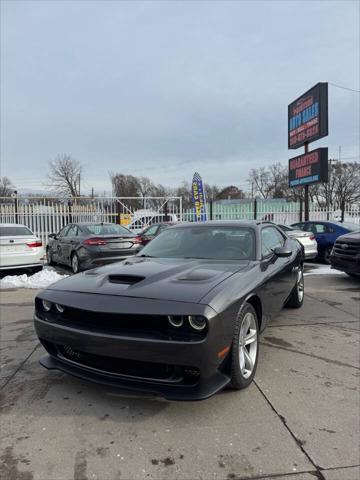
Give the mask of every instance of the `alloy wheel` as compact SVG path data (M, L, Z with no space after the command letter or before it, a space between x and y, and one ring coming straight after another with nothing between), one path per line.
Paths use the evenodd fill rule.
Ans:
M254 315L251 312L247 312L244 317L241 324L239 336L239 362L241 373L244 378L249 378L253 371L256 360L258 348L257 323Z
M78 273L79 269L79 263L78 258L76 254L75 253L72 257L72 269L74 273Z
M297 291L299 303L303 301L304 293L304 280L303 271L301 267L298 272L297 287Z

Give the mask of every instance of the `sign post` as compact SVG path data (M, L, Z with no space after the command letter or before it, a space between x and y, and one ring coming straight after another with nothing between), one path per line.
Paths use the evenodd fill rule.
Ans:
M289 187L304 186L304 199L305 221L309 221L309 185L311 184L328 181L328 168L327 149L318 149L311 152L308 149L309 143L315 141L328 135L328 83L320 82L313 87L298 98L288 106L288 149L296 149L304 145L304 154L289 160ZM325 160L326 155L326 167L324 166Z

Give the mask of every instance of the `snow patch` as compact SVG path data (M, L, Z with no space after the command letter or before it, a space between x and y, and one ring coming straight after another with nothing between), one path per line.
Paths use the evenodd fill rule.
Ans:
M23 274L21 275L10 275L3 277L0 281L0 289L16 288L20 288L41 289L45 288L57 281L65 278L69 275L61 275L55 271L47 269L43 269L43 270L32 275Z
M345 275L345 273L341 271L333 269L328 265L322 265L324 266L314 267L304 273L304 276L311 275L327 275L331 274L332 275L336 274L341 275Z

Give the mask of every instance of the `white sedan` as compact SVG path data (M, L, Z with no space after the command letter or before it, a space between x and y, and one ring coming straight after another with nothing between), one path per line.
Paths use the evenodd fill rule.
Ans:
M37 271L43 268L45 253L43 245L41 241L27 226L19 224L0 224L0 270L24 268L30 268Z

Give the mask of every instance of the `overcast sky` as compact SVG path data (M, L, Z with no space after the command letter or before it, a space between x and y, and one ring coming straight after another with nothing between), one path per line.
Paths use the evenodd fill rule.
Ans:
M110 190L108 171L147 176L166 185L176 185L184 179L190 180L194 171L199 171L205 181L222 185L233 184L245 188L249 169L278 161L286 164L288 159L301 151L287 151L287 104L319 81L327 81L359 90L359 2L355 1L208 1L52 1L7 1L1 0L1 175L7 175L19 189L40 189L46 175L48 161L60 153L70 153L84 165L84 189L89 191L93 185L96 191ZM342 145L342 157L359 161L359 94L329 85L329 137L315 143L310 147L328 146L331 157L338 157L338 146Z

